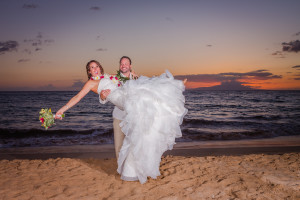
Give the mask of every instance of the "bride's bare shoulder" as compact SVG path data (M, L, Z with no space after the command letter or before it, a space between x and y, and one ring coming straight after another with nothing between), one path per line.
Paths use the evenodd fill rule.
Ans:
M83 87L86 88L93 89L91 88L98 87L100 81L98 80L88 80L84 85Z
M90 90L96 93L97 93L98 88L100 80L88 80L85 85L84 87L86 87Z

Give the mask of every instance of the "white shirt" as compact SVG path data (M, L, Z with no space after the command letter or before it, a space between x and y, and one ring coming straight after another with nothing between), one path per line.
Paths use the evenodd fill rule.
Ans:
M120 109L116 106L115 107L112 114L113 118L115 118L119 120L123 120L125 116L126 113L124 113L126 112ZM103 101L100 96L100 93L99 95L99 101L101 104L105 104L107 101L107 99L106 99ZM129 79L132 79L133 77L131 73L130 72ZM121 73L119 74L123 77L126 77Z

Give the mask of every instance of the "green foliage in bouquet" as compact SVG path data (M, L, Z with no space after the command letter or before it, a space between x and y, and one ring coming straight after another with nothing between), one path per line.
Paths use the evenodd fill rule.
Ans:
M54 119L55 115L52 114L51 108L47 109L46 107L45 109L41 109L41 111L39 113L39 121L43 124L40 126L43 126L46 130L54 124ZM63 113L62 117L66 116Z

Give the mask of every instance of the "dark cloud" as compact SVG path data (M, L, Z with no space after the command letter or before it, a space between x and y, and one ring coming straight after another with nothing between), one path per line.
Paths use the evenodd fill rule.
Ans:
M35 38L31 39L25 39L24 42L27 43L31 44L31 45L36 47L37 46L42 46L44 44L49 44L54 42L54 40L50 39L42 39L44 38L43 34L39 32Z
M282 78L282 76L280 75L274 75L267 70L261 69L263 70L258 70L251 72L245 73L241 73L241 77L244 79L245 78L252 78L261 80L278 79Z
M101 34L100 34L96 36L96 40L101 40L99 39L104 40L105 39L103 35Z
M300 65L295 66L291 67L294 68L298 70L300 70Z
M213 47L211 46L213 45L210 44L206 45L206 47Z
M292 76L296 77L291 79L293 80L300 80L300 73L293 73L293 75L291 71ZM295 66L292 68L300 68L300 66ZM296 69L299 70L300 70L300 69Z
M210 83L222 83L219 85L215 85L217 86L199 88L197 89L204 90L244 90L259 89L259 87L247 86L253 84L257 80L264 80L279 79L283 77L280 75L275 75L264 69L260 69L262 70L258 70L244 73L228 72L229 73L210 74L205 74L187 75L183 75L175 76L176 79L182 80L185 78L187 78L189 82Z
M0 91L31 91L34 90L30 87L18 87L4 86L0 86Z
M271 54L273 55L282 55L282 52L281 51L277 51L273 53Z
M74 80L73 84L71 85L73 86L63 87L56 87L51 84L47 85L48 86L39 87L39 90L52 91L79 91L83 87L85 83L83 81L79 80Z
M300 80L300 73L297 74L293 76L295 76L297 77L293 79L296 80Z
M33 9L38 8L38 5L34 4L24 4L22 7L22 8L27 9Z
M29 59L20 59L19 58L18 63L27 62L31 60Z
M80 91L80 89L84 86L84 82L83 82L80 80L74 80L73 85L71 86L66 87L54 86L54 85L50 83L51 84L41 86L33 87L1 87L0 85L0 91Z
M287 43L288 42L283 42L282 44L283 48L282 46L282 51L291 52L296 52L296 53L300 51L300 41L298 40L294 40L296 41L292 41Z
M207 83L222 82L228 82L243 80L262 80L279 79L283 77L280 75L275 75L271 73L267 70L261 69L263 70L258 70L250 72L244 73L238 73L232 72L216 74L207 74L187 75L182 75L176 76L176 78L182 80L186 78L191 82L203 82Z
M104 48L100 48L95 51L106 51L108 50Z
M204 89L215 90L248 90L257 89L255 88L250 87L252 86L247 86L243 85L244 83L236 81L227 81L223 82L219 85L214 86L210 87L199 88L197 89L202 89L206 90Z
M300 32L299 32L295 34L295 36L299 36L300 34Z
M7 41L5 42L0 42L0 55L6 53L6 52L17 51L17 48L19 45L17 41Z
M31 54L31 50L27 49L24 49L24 51L22 51L30 55Z
M278 56L278 58L285 58L285 57L282 51L277 51L271 54L274 56Z
M27 53L30 52L36 51L40 51L43 49L40 47L47 45L47 46L55 42L53 41L55 40L46 38L45 37L40 31L35 38L31 39L24 39L23 42L30 45L34 48L30 49L27 49Z
M31 46L41 46L42 45L42 41L41 40L37 40L31 44L33 45Z
M83 82L80 80L75 80L72 86L70 87L73 89L79 89L83 87L84 86L84 82Z
M94 6L90 8L90 10L99 11L101 10L101 8L97 6Z
M219 74L196 74L194 75L182 75L174 76L178 79L182 80L186 78L189 80L187 81L194 82L207 82L205 83L219 82L225 79Z
M36 38L41 39L43 38L43 36L41 32L39 32L37 36L36 37Z
M49 44L54 43L54 40L52 39L48 39L44 40L45 45L46 44Z

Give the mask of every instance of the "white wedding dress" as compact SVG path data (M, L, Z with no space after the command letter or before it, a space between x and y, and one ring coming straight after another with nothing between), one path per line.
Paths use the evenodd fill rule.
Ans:
M184 107L185 99L182 93L185 89L183 82L179 80L175 80L170 72L166 71L167 72L159 76L150 78L143 76L136 80L128 80L122 87L118 87L109 79L101 79L98 88L98 93L105 89L111 89L111 93L107 98L110 102L126 112L125 119L119 124L125 136L122 147L119 154L118 165L118 172L123 180L131 181L138 180L142 183L146 182L148 177L155 178L160 175L159 168L162 154L166 151L172 149L175 143L175 139L182 136L180 126L188 110Z

